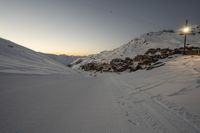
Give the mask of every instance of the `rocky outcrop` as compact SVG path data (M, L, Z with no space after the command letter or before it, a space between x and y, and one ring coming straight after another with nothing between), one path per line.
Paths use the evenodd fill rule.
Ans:
M112 69L113 69L114 72L121 72L126 70L129 69L129 66L133 65L133 59L127 58L125 58L125 60L117 58L118 59L115 59L111 60L110 64Z
M104 63L94 62L92 62L81 66L81 70L82 69L85 71L92 71L103 72L107 72L111 71L111 67L110 64Z
M181 48L172 49L166 48L163 49L159 48L154 49L154 48L149 49L143 54L145 55L138 55L133 58L133 59L126 57L128 58L123 59L119 58L113 59L109 62L108 63L102 62L92 62L81 66L81 69L85 70L83 71L88 71L107 72L119 72L128 71L132 72L136 71L140 69L145 69L150 70L154 68L159 67L164 65L164 63L160 62L156 62L159 61L161 59L163 59L175 54L182 54L184 50L185 49L181 47ZM200 53L200 48L198 47L186 47L186 54L191 55L199 55Z
M160 49L162 48L158 48L154 49L152 48L148 50L145 52L145 56L146 55L157 57L156 56L159 58L165 58L171 55L176 54L175 52L176 51L168 48Z

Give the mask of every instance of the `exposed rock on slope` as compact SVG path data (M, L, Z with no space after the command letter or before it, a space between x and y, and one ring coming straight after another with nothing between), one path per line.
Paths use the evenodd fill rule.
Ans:
M163 50L164 53L166 48L172 49L179 48L183 46L183 36L179 34L179 33L172 30L162 30L164 31L146 33L137 38L133 39L129 42L123 45L122 46L111 51L104 51L98 54L89 56L81 59L81 62L80 59L79 59L71 63L72 68L77 69L79 69L81 65L87 64L93 62L108 63L113 59L119 58L121 59L125 59L126 57L133 58L138 55L143 55L148 50L153 48L154 49L159 48ZM189 35L188 38L188 46L194 46L198 47L200 43L200 30L199 26L192 26L194 32L195 30L195 34Z
M113 59L108 63L95 62L95 61L79 66L85 71L89 71L108 72L116 72L131 71L129 72L135 71L141 69L145 69L149 70L154 68L159 67L164 65L164 63L160 62L156 62L162 59L164 59L170 56L177 54L182 54L184 49L182 48L171 49L167 48L162 49L160 48L154 49L152 48L148 50L142 55L138 55L133 58L128 58L128 57L124 59L118 58ZM186 50L186 54L189 55L200 55L200 48L198 47L187 47Z

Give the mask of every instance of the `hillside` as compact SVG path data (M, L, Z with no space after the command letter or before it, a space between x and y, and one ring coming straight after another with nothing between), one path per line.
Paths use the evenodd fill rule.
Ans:
M56 61L41 53L36 52L32 50L19 45L10 41L0 38L0 72L19 73L36 73L40 74L57 73L69 73L71 70L62 64Z
M183 47L183 36L178 34L178 31L168 30L164 30L162 31L156 32L152 32L144 34L139 37L133 39L129 42L125 44L120 47L110 51L104 51L98 54L89 56L78 60L72 63L73 68L79 68L81 65L89 63L94 61L99 62L109 62L113 59L117 58L121 58L123 59L127 57L132 58L136 56L137 55L144 54L148 49L153 48L168 48L172 49L180 47ZM188 46L200 46L200 35L199 30L200 32L199 26L193 26L193 32L194 30L196 34L188 36L188 44L191 44ZM78 61L79 63L76 62Z
M43 54L48 56L50 58L60 63L65 65L66 66L74 61L79 58L83 58L83 56L73 56L63 55L59 55L51 54L43 53Z
M185 56L177 55L172 58L161 60L166 63L163 67L156 68L149 71L148 70L138 71L131 73L124 72L115 76L110 76L112 81L110 84L114 83L116 88L113 89L118 103L120 104L122 109L126 115L128 120L133 126L134 131L143 132L148 132L157 133L155 132L170 133L172 132L177 133L196 133L200 131L200 112L199 101L200 89L199 91L200 83L199 77L200 75L200 56ZM105 73L101 75L111 75ZM150 128L147 127L150 125Z
M107 131L115 133L130 133L134 132L139 133L200 133L200 105L199 107L200 93L200 56L196 55L188 55L174 54L158 60L166 65L148 70L149 69L138 70L133 73L125 71L122 73L90 73L86 72L78 73L71 73L71 70L64 65L58 62L44 54L36 52L4 39L0 39L0 72L5 72L0 74L1 89L0 90L0 118L0 126L0 132L6 133L15 132L25 133L46 132L51 133L74 132L101 133ZM160 48L161 53L167 50L162 48L170 48L167 52L174 48L182 47L182 37L170 31L163 31L161 32L148 33L112 51L103 52L99 54L87 57L79 64L80 60L79 58L76 66L92 61L106 62L115 58L124 58L129 55L128 62L138 54L142 54L151 48ZM192 46L198 46L200 34L188 37ZM15 74L17 73L29 73L27 74ZM115 62L120 66L120 62ZM118 53L113 55L114 52Z

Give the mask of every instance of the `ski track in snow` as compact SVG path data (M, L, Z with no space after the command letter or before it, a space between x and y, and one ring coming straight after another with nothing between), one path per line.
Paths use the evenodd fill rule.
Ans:
M69 62L73 61L63 56L48 55L36 52L4 39L0 38L0 133L134 133L200 133L200 120L199 107L195 107L198 103L200 91L199 92L200 84L200 71L199 66L200 58L197 56L182 56L167 60L170 61L161 69L157 68L149 73L149 71L139 71L142 73L135 72L131 77L131 81L137 79L135 85L130 83L126 82L124 78L114 74L100 76L96 73L90 75L77 69L83 64L93 61L101 62L103 61L108 62L115 58L123 58L128 57L132 58L139 54L143 54L150 48L173 48L182 47L182 36L172 32L161 31L148 33L136 38L116 49L109 51L104 51L98 54L85 57L81 61L78 59L72 63L75 72L65 66L68 60ZM188 41L194 46L199 46L200 33L194 36L188 36ZM182 104L194 111L194 114L188 112L183 106L175 104L176 102ZM189 98L187 102L185 100Z
M96 75L95 77L91 76L87 73L82 73L63 75L57 74L53 75L13 74L0 73L0 80L1 84L0 95L0 132L5 133L28 133L42 133L46 132L51 133L64 133L62 132L72 133L142 133L199 133L199 128L189 120L183 117L180 113L185 114L191 117L191 115L184 111L184 109L163 101L161 95L151 95L146 92L150 90L159 87L167 82L171 81L177 74L171 76L163 82L163 80L150 83L146 82L139 86L131 85L125 81L122 76L113 74L109 75ZM171 97L186 93L184 88L172 93L170 93ZM198 79L196 82L199 83Z
M156 98L160 96L157 96L153 97L145 93L145 89L140 88L142 90L136 90L139 88L134 89L135 88L126 83L120 79L114 78L112 76L111 80L116 86L117 89L119 89L118 92L116 90L114 91L117 98L116 100L120 105L122 110L124 111L128 121L134 126L134 132L153 133L198 133L200 132L199 128L194 125L190 122L179 115L163 103ZM180 90L180 91L175 94L175 95L180 93L185 90ZM157 87L161 83L159 83L152 87Z
M188 91L190 91L186 88L183 88L179 90L178 91L168 95L169 96L184 95L182 94L184 94Z

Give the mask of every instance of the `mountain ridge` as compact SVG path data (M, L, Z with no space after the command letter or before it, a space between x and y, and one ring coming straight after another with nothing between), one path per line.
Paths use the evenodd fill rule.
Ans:
M41 74L60 73L68 73L72 71L64 65L55 60L54 60L43 53L40 53L25 47L6 39L0 38L0 72L19 73L36 73Z
M81 65L83 65L94 61L97 62L104 62L109 63L112 59L119 58L125 59L126 57L131 58L133 58L138 55L143 54L149 49L154 48L169 48L173 49L176 48L183 47L183 37L180 33L180 29L178 30L164 30L156 32L151 32L143 34L138 37L135 38L119 47L109 51L103 51L97 54L88 56L87 57L78 59L72 63L71 64L72 68L77 69L79 69ZM187 39L189 44L193 46L200 46L200 26L196 25L192 26L192 28L195 34L191 35L188 35Z

